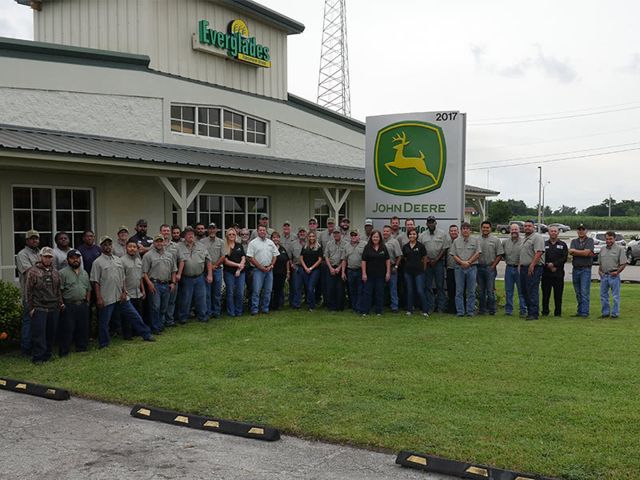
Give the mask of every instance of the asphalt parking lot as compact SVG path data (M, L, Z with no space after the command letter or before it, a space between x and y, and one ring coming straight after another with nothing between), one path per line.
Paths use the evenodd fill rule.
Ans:
M452 478L395 466L395 455L284 436L279 442L265 442L136 419L129 415L130 408L77 398L59 402L0 390L1 445L0 478L5 479L219 479L231 480L242 479L336 479L354 480L395 479L446 480Z

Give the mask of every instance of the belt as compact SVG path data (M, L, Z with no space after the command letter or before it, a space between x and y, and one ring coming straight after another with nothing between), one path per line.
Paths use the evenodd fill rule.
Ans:
M348 270L353 271L357 271L362 269L357 267L355 268L348 268Z
M87 300L64 300L64 304L65 303L73 305L80 305L88 303L85 301Z
M196 278L201 276L202 274L201 272L200 274L192 275L182 275L183 277L190 278Z
M172 282L168 281L162 281L157 279L151 278L151 281L155 283L164 284L168 284Z
M508 267L517 267L520 265L516 264L507 264Z
M584 269L590 269L593 267L589 266L576 266L572 268L575 270Z

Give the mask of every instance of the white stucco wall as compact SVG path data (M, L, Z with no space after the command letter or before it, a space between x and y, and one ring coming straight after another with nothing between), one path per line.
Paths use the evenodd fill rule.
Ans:
M0 87L0 123L99 135L156 142L162 142L163 137L162 112L163 104L160 98L50 90Z
M285 157L330 164L365 168L365 153L364 149L307 130L279 121L272 125L274 141L273 155Z

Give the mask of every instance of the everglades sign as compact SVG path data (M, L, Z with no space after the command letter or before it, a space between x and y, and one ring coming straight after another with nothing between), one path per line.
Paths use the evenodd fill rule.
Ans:
M366 181L365 202L366 216L373 219L377 226L384 224L390 217L395 215L401 218L414 218L419 223L431 215L445 223L458 223L463 219L464 201L464 175L466 115L459 112L428 112L424 113L400 114L368 117L366 121Z
M228 24L226 32L220 31L210 28L208 21L203 19L198 22L198 33L193 35L193 49L217 55L225 55L230 58L238 61L262 67L271 68L270 51L269 47L257 43L256 38L250 36L248 27L245 22L239 19L233 20Z

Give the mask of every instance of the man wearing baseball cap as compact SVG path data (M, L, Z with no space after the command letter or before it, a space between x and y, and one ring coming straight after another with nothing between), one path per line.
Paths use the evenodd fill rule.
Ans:
M366 219L364 223L364 232L365 234L367 243L369 239L374 227L373 226L373 221L370 219Z
M153 239L147 235L148 228L148 224L147 220L140 218L136 223L135 229L137 233L130 237L138 243L139 250L139 254L142 256L151 249L153 243Z
M164 330L167 310L171 292L175 288L177 267L174 256L165 249L165 240L163 234L157 234L154 238L153 248L151 248L143 258L142 263L142 269L144 281L151 296L151 323L152 333L157 334Z
M206 285L206 299L207 317L219 318L221 314L223 271L224 253L223 255L224 241L217 235L218 229L216 223L212 222L208 225L208 236L200 242L208 251L212 265L212 281L210 285Z
M53 345L56 337L60 310L64 308L61 292L60 274L53 266L53 248L44 246L40 251L40 261L28 270L26 281L26 302L28 314L31 318L31 328L32 362L37 363L47 362L51 357Z
M109 324L116 307L119 306L121 318L129 323L134 330L146 341L154 341L149 328L143 321L141 316L131 303L127 291L125 281L125 270L121 259L113 255L112 250L113 240L108 236L103 236L100 240L101 255L93 264L90 279L95 289L96 303L98 310L99 336L99 348L106 348L110 343Z
M591 272L593 264L594 250L594 242L593 238L587 237L587 230L585 224L581 224L577 227L578 237L572 240L570 244L569 252L572 256L572 279L577 301L577 311L574 317L588 317L590 306L590 292Z
M267 237L270 238L275 229L269 227L269 216L265 213L259 215L258 226L265 226L267 233ZM258 237L258 231L256 226L256 229L252 230L249 241L250 241Z
M88 273L81 267L81 253L75 249L70 249L67 254L67 266L60 270L61 288L64 305L64 309L60 317L58 330L59 356L63 357L69 354L72 341L75 339L76 352L87 351L89 336L89 304L91 293L91 287Z
M30 355L31 351L31 318L28 313L26 305L26 298L25 291L27 271L37 263L40 259L38 247L40 242L40 236L38 232L32 229L26 232L25 237L25 247L16 255L15 264L18 272L23 305L23 313L21 337L21 349L24 355Z

